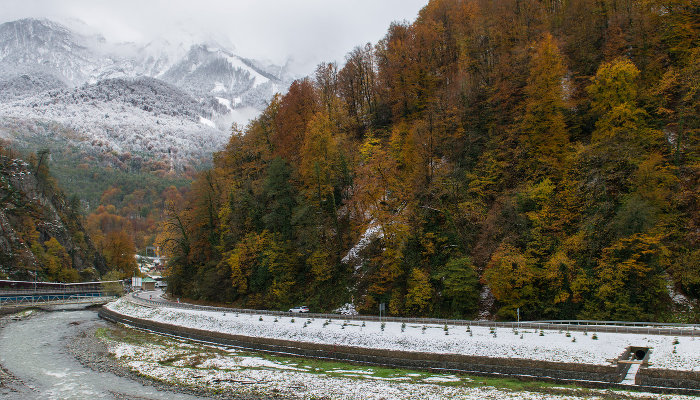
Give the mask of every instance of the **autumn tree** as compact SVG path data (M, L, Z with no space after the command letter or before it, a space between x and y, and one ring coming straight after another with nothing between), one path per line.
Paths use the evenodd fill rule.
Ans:
M317 108L317 98L311 81L307 78L293 82L286 95L282 98L276 115L274 121L275 127L271 141L274 150L274 154L283 158L295 166L299 166L300 160L298 150L301 146L303 142L306 129Z
M564 106L564 100L563 85L565 70L559 50L551 34L546 33L540 41L536 43L534 53L531 58L529 75L525 91L525 113L520 124L521 135L520 142L523 148L526 174L536 179L542 176L559 176L565 168L565 160L568 153L569 140L563 114Z
M119 272L121 279L127 278L133 276L137 267L135 256L135 249L132 241L128 234L122 231L114 231L107 234L103 241L103 247L102 251L105 257L108 267Z

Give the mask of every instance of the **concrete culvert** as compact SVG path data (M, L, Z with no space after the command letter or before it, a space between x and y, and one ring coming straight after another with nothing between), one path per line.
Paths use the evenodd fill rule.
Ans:
M643 360L646 355L646 351L641 349L637 350L636 350L634 354L636 359L639 360Z

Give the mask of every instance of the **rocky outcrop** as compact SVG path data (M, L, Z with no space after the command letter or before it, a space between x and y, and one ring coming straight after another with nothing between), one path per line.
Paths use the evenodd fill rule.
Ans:
M0 278L19 279L32 279L37 275L39 279L48 268L46 258L41 256L47 242L54 238L64 250L70 265L65 267L76 269L83 279L93 279L105 272L107 268L103 258L99 255L83 227L75 206L69 204L65 196L48 177L41 179L36 176L36 168L23 160L6 154L0 154Z

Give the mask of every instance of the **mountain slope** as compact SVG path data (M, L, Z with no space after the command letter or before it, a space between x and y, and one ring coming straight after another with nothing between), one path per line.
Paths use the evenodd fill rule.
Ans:
M96 251L89 237L82 226L75 207L55 185L45 168L40 164L30 164L18 158L14 158L14 154L5 150L0 142L0 278L27 280L37 278L41 280L63 281L88 280L95 279L107 269L104 260Z
M24 19L0 24L0 136L16 141L23 146L31 143L37 133L52 135L65 135L70 143L83 147L96 147L98 152L137 153L145 158L163 161L177 167L199 164L225 142L232 122L244 123L263 109L275 92L288 86L292 78L284 68L244 58L220 46L203 44L192 46L188 49L162 41L156 41L143 46L131 43L109 44L100 35L90 36L82 35L50 20ZM56 128L47 130L49 124Z
M214 128L205 116L211 118L211 112L187 94L161 81L152 78L118 79L105 80L75 88L52 90L11 102L0 104L0 115L4 116L0 129L6 131L6 136L18 141L26 140L27 136L42 135L60 135L65 137L69 143L97 154L113 152L122 153L126 152L168 161L173 166L180 166L203 160L225 142L226 134Z

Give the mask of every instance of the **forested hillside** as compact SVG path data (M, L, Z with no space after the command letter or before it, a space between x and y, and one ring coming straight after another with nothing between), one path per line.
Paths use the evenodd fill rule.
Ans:
M91 281L106 273L108 268L104 258L97 251L82 224L79 201L77 197L68 198L58 187L48 168L50 154L46 151L31 155L27 161L20 159L18 153L6 147L5 143L0 140L0 279L31 280L62 282Z
M321 63L314 76L294 82L286 95L275 98L261 116L243 129L234 127L228 146L214 156L214 168L198 176L184 202L171 202L159 241L171 251L169 289L178 296L234 303L245 307L284 308L304 302L316 310L328 310L351 300L361 312L374 313L383 301L392 315L476 317L479 309L491 311L496 319L514 319L518 307L522 319L587 318L625 320L700 320L690 304L700 298L700 165L698 135L700 124L700 4L691 0L572 0L564 1L504 0L432 0L413 23L394 23L379 43L357 47L347 55L345 64Z

